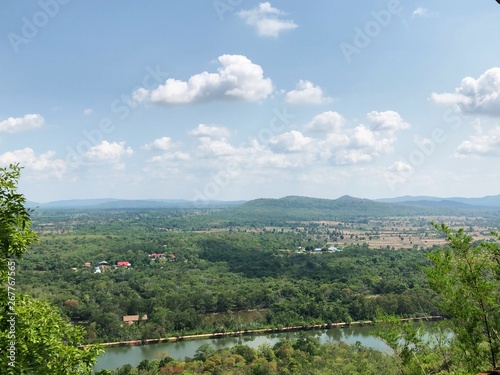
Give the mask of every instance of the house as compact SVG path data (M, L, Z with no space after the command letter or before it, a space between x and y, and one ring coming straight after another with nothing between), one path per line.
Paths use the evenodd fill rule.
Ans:
M322 248L314 248L313 251L317 252L321 252L322 250Z
M124 322L130 325L134 323L134 322L143 321L147 320L148 318L146 314L145 314L141 316L137 315L133 315L123 316L122 318L123 322Z
M95 267L100 269L99 273L104 272L108 269L110 268L110 266L107 261L103 261L99 262L97 267Z
M84 267L91 267L91 263L89 262L85 262L84 265Z
M176 255L173 253L171 253L170 256L170 261L177 261Z
M333 247L329 247L328 250L329 252L333 252L342 251L338 249L339 248Z
M118 267L130 267L132 266L130 262L126 261L118 261L117 264Z
M164 254L162 253L152 253L154 254L149 254L149 258L154 259L163 258Z
M94 273L101 273L101 268L99 267L95 267L95 269Z

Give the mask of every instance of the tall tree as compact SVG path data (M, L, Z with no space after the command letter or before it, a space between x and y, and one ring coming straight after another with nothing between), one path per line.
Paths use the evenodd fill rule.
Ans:
M443 232L448 240L449 246L428 255L433 265L426 271L430 287L440 296L440 308L451 317L455 338L454 342L464 365L470 373L479 372L482 368L496 368L499 361L500 339L500 249L498 233L493 233L493 239L474 244L473 238L466 234L463 229L454 232L444 224L434 224L435 228Z
M56 308L45 302L34 299L18 292L16 283L17 275L17 262L37 238L36 234L31 229L30 211L25 207L25 197L17 192L21 168L17 165L11 165L6 168L0 168L0 333L0 374L70 375L75 374L90 374L97 357L102 351L98 346L92 346L84 348L80 347L84 337L84 329L73 325L62 317Z
M17 165L11 165L6 168L0 168L0 269L2 281L6 280L6 275L9 259L21 257L30 245L37 240L36 234L31 229L30 211L25 206L26 198L17 192L17 188L20 176L21 168Z

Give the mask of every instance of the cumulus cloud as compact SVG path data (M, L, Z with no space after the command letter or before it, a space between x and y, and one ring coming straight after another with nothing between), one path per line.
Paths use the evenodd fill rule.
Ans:
M315 116L305 127L305 131L327 133L336 131L340 130L345 123L345 119L339 113L332 111L328 111Z
M45 122L44 118L39 114L28 114L24 116L19 118L11 117L7 119L0 122L0 132L14 133L17 132L29 130L41 127Z
M171 137L170 137L165 136L160 138L156 139L151 143L147 144L143 146L143 149L148 150L166 151L171 149L177 146L175 142L173 141Z
M180 151L176 151L176 152L165 153L165 154L153 157L148 161L155 163L162 163L176 161L186 161L191 160L191 158L189 154L185 152Z
M374 111L367 114L367 117L374 123L372 127L362 124L352 127L346 127L344 118L336 112L325 112L315 117L311 122L306 125L307 130L321 131L325 133L325 137L317 142L316 148L320 159L325 160L341 165L362 163L371 161L375 158L393 151L393 146L397 139L396 132L410 127L401 117L398 113L393 111L379 112Z
M200 144L198 150L202 152L202 154L206 155L227 156L241 154L241 150L240 150L232 145L230 143L226 138L217 139L213 139L209 137L200 137L199 140Z
M481 130L476 135L472 135L468 140L462 142L457 148L455 156L462 158L474 158L490 156L500 156L500 126L498 126L484 134Z
M359 149L352 149L350 150L341 150L335 154L334 160L336 164L341 165L351 164L355 164L372 161L373 155L363 150Z
M304 136L301 132L294 130L275 136L271 139L269 143L271 150L279 152L298 152L306 150L312 143L314 139Z
M255 27L259 36L272 37L278 37L281 32L288 30L293 30L299 26L291 20L286 20L282 18L285 14L283 11L273 7L268 1L264 3L260 3L259 6L253 9L240 11L236 14L244 19L247 24L253 27Z
M165 83L152 90L141 88L132 93L132 102L137 103L151 102L155 104L170 105L196 103L218 100L228 100L257 101L265 99L273 92L273 85L271 79L264 76L262 67L254 63L244 55L222 55L218 59L221 65L216 73L203 72L192 76L186 81L174 79L168 79Z
M324 95L323 91L320 86L315 86L312 82L304 80L300 80L296 87L296 89L288 92L286 95L286 102L292 104L322 104L331 102L332 98Z
M245 176L273 176L273 170L293 170L296 174L334 165L340 166L358 165L372 162L381 156L392 152L397 132L405 128L404 121L396 112L371 112L368 117L373 120L373 124L348 125L343 116L336 112L331 111L318 114L303 126L310 133L305 133L299 129L292 129L271 135L266 140L256 137L243 145L235 144L230 140L230 132L226 128L215 125L200 124L187 133L197 138L195 149L178 151L169 149L164 155L156 156L148 160L149 168L161 173L168 169L187 175L208 174L220 171L226 171L229 166L240 171L245 171Z
M404 121L398 112L393 111L389 110L389 111L380 112L374 111L368 113L367 116L373 124L376 130L381 130L396 131L408 129L411 125Z
M50 151L37 155L33 149L29 148L25 148L0 154L0 165L7 165L15 163L18 163L27 169L38 173L38 177L45 178L50 176L60 178L67 171L67 166L64 160L58 159L55 158L55 152Z
M459 111L464 114L485 115L500 117L500 67L495 67L486 71L477 78L467 77L463 79L460 86L452 93L432 93L431 98L435 103L447 105L453 105Z
M229 136L229 131L224 127L214 125L210 125L200 124L194 129L192 130L187 134L192 135L198 137L224 138Z
M100 163L111 164L116 169L122 169L126 166L122 163L122 159L133 154L133 150L129 147L125 147L125 142L110 142L103 140L102 142L96 145L92 146L89 150L84 156L85 161L95 163Z

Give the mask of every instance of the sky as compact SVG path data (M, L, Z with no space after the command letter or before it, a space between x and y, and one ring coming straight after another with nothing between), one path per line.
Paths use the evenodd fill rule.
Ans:
M133 199L244 200L298 195L333 199L345 195L371 199L409 195L477 197L500 194L500 174L497 169L500 156L500 6L493 0L458 1L454 0L376 0L365 2L346 0L285 1L217 0L37 0L3 0L0 4L0 168L16 162L24 167L19 188L29 201L44 202L68 199L112 198Z

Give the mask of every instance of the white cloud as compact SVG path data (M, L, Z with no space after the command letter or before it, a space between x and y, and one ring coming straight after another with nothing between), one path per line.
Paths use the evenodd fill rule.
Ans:
M391 171L400 172L410 172L412 169L411 165L403 161L397 160L399 161L394 162L388 169Z
M418 7L418 8L414 10L412 14L412 18L420 17L427 18L431 17L434 15L428 11L428 9L422 7Z
M179 151L178 151L170 153L166 153L162 155L153 157L148 161L155 163L162 163L174 161L186 161L191 160L191 158L189 154L185 152Z
M364 125L358 125L353 131L351 138L351 146L356 148L371 147L375 146L377 142L376 138L375 133Z
M209 137L200 137L199 140L200 144L198 148L204 155L229 156L235 155L241 153L241 151L230 144L226 138L217 139L213 139Z
M337 131L341 129L345 123L345 119L338 113L333 111L328 111L315 116L310 122L306 125L305 130L312 132L322 132L327 133Z
M88 152L83 156L86 162L111 164L116 169L122 169L126 166L122 163L122 159L133 154L133 150L129 147L125 147L125 142L109 142L105 140L99 144L92 146Z
M408 129L411 125L404 121L398 112L393 111L389 110L389 111L380 112L374 111L368 113L367 116L372 122L376 130L381 130L396 131Z
M28 114L20 118L15 118L11 117L7 119L0 122L0 132L14 133L17 132L29 130L41 127L45 121L43 117L39 114Z
M496 117L500 117L500 67L495 67L485 71L477 80L471 77L467 77L462 80L460 87L456 88L454 93L432 93L431 98L435 103L447 105L454 105L456 109L465 114L487 115Z
M93 109L92 108L88 108L84 110L83 113L86 116L88 116L94 113Z
M291 130L293 131L289 132L275 136L269 142L271 150L278 152L300 152L305 150L312 144L313 140L312 138L306 137L300 132L295 130Z
M173 142L172 138L165 136L160 138L156 139L151 143L144 145L143 148L144 149L149 151L150 150L166 151L171 149L177 146L175 142Z
M286 102L292 104L322 104L332 102L332 98L325 96L322 89L318 86L314 86L312 82L304 80L300 80L296 87L296 89L291 91L286 94Z
M194 129L192 130L187 134L199 137L225 138L229 136L229 131L224 127L214 125L210 125L200 124Z
M395 133L400 130L407 128L409 125L403 121L397 113L392 111L382 112L374 112L369 112L368 116L374 124L373 128L360 124L353 128L345 127L345 121L342 116L335 112L326 112L315 117L310 123L306 125L306 129L313 130L322 130L327 133L325 138L317 141L318 157L323 160L327 159L336 164L353 164L372 161L375 158L393 151L393 146L397 139Z
M0 154L0 165L8 165L12 163L18 163L23 167L34 172L38 172L37 177L45 178L50 176L60 178L67 171L67 166L64 160L59 159L55 159L55 151L48 151L37 156L32 148L23 148L25 149L16 150Z
M222 66L214 73L203 72L192 76L187 82L175 79L167 79L166 83L153 90L142 88L135 91L132 96L132 102L137 103L148 102L158 104L169 105L205 102L216 100L231 100L254 101L266 99L273 91L273 86L270 78L264 78L262 67L254 63L246 57L241 55L221 55L218 60Z
M342 150L336 153L335 158L335 163L339 165L354 164L362 163L371 161L373 159L373 155L371 155L365 151L358 149L354 149L350 150Z
M258 35L269 37L278 37L281 32L294 29L299 26L291 20L286 20L281 17L285 15L285 13L278 9L273 7L268 1L264 3L260 3L258 7L253 9L240 11L236 14L244 19L247 24L256 28Z
M500 126L498 126L484 134L480 128L476 135L470 136L469 140L463 141L457 148L455 156L462 158L475 158L489 156L500 156Z

